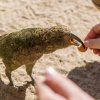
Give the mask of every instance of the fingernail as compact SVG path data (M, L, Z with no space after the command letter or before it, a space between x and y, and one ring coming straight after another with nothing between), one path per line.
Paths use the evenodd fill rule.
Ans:
M54 76L55 78L56 72L53 68L49 67L46 71L45 75L46 73L46 79L49 80L51 80Z
M47 70L47 74L50 75L52 75L56 73L56 71L51 67L50 66Z

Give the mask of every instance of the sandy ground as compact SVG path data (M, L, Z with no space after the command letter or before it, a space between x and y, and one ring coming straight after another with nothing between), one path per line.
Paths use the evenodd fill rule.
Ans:
M0 35L18 30L29 27L48 27L60 24L69 26L73 33L74 33L82 39L84 39L84 38L92 26L100 22L100 13L94 6L91 1L92 0L77 0L77 3L76 0L0 0ZM83 53L79 52L76 47L69 47L69 48L58 50L50 54L45 55L45 54L37 61L33 69L33 76L37 78L42 76L44 72L44 70L48 67L52 67L65 76L67 76L75 82L83 89L91 95L97 100L100 100L100 57L97 56L92 53L92 51L88 50L87 52ZM2 58L0 61L0 72L1 78L4 82L0 81L0 100L36 100L35 91L33 86L31 85L27 87L29 88L23 88L23 90L18 92L15 88L5 85L9 82L4 72L5 68L4 64L2 62ZM19 86L28 83L25 81L30 80L30 79L26 72L24 67L22 67L11 73L12 74L12 78L15 85Z

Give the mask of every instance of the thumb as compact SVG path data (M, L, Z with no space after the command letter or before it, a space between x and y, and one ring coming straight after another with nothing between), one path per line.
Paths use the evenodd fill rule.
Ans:
M98 39L91 39L87 40L84 42L85 46L91 48L96 49L100 49L100 38L96 38Z

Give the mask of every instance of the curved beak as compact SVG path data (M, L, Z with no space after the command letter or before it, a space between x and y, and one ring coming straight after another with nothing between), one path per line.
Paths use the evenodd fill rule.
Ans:
M84 47L82 48L86 48L84 44L80 38L75 35L71 33L70 32L71 43L74 45L79 46L80 44Z

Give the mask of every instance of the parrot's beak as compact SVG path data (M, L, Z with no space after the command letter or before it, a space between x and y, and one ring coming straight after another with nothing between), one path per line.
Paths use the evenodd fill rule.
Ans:
M82 51L83 52L87 50L87 48L84 44L80 38L75 35L71 33L70 32L71 44L77 46L78 46L79 51Z
M71 43L74 45L79 46L81 44L85 49L85 46L81 39L75 35L71 33L70 37L71 35Z

